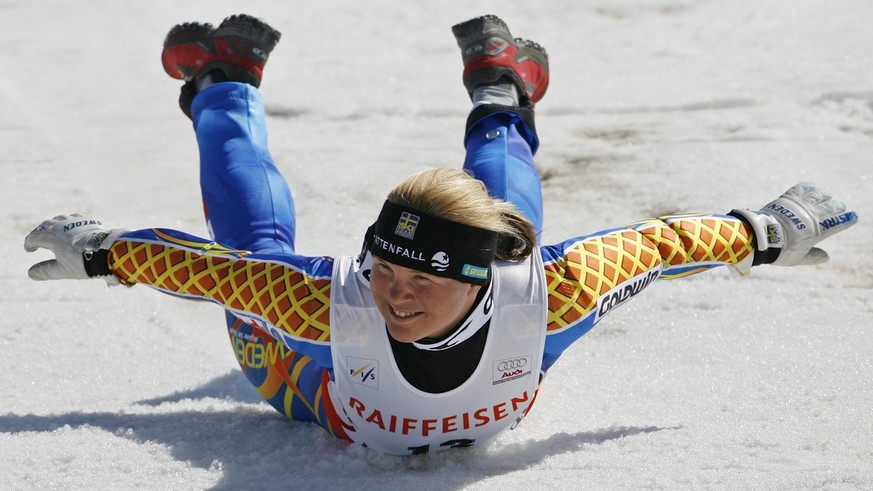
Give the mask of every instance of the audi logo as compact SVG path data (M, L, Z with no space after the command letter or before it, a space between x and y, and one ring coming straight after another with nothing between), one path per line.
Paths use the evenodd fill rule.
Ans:
M498 362L497 369L501 371L505 371L522 368L527 364L527 358L518 358L514 359L505 360Z

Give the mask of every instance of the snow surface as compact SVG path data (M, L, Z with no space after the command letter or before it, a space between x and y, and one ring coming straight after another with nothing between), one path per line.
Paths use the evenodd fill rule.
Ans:
M868 0L608 0L395 2L390 0L286 2L174 1L87 2L6 0L0 4L0 159L3 169L0 305L4 313L0 339L0 489L499 489L873 489L873 255L873 56L873 4ZM36 283L26 279L26 268L48 253L26 254L21 245L26 232L47 217L76 211L100 218L110 227L168 226L205 236L199 201L196 148L190 124L175 107L179 83L164 75L159 60L163 36L175 22L212 21L243 11L263 17L285 34L270 60L262 88L268 105L272 150L296 193L300 253L336 255L355 252L386 191L413 170L462 162L462 133L469 102L460 81L461 60L448 27L484 12L500 14L517 35L539 40L550 51L553 85L537 111L546 212L546 243L664 213L761 206L798 181L814 181L850 204L862 216L859 225L823 244L833 258L826 266L787 269L763 266L744 279L723 270L653 286L570 349L551 371L534 410L521 426L484 448L407 458L386 456L333 439L314 425L288 422L263 403L238 371L218 307L169 298L142 287L108 289L101 281Z

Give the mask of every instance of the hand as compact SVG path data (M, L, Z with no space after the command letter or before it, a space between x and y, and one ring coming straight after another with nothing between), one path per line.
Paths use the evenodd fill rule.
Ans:
M845 203L832 199L831 195L810 183L801 183L792 187L778 198L764 206L761 211L741 210L734 210L734 213L743 217L751 224L755 232L758 252L766 260L760 260L756 257L755 264L770 263L783 266L810 265L823 263L829 259L828 254L823 250L814 246L819 242L857 223L857 214L853 211L846 211Z
M113 242L125 232L124 230L105 230L99 220L90 219L78 214L61 215L45 221L28 234L24 242L25 251L32 252L44 247L55 253L56 259L43 261L32 266L28 272L29 277L34 280L85 279L96 276L111 275L106 260L106 251Z

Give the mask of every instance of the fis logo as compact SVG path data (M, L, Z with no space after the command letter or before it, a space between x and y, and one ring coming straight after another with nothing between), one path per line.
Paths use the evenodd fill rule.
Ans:
M354 383L361 384L378 390L378 361L353 357L347 357L347 362L349 379Z
M403 212L401 215L395 230L395 234L410 240L414 238L415 232L420 219L421 218L408 212Z

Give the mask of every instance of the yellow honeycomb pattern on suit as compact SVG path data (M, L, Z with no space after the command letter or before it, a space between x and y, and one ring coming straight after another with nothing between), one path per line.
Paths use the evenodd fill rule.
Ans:
M581 241L565 251L563 260L546 264L546 275L549 298L548 331L562 330L590 313L596 306L598 298L623 281L661 266L667 269L673 266L717 263L736 264L754 252L749 232L743 223L737 220L708 216L686 215L664 217L631 225L629 229Z
M754 252L750 232L742 221L711 216L689 215L662 216L659 220L641 222L632 226L632 228L658 244L665 264L670 265L693 263L709 263L714 262L730 264L736 264ZM665 222L670 225L665 227Z
M657 267L661 260L655 245L633 230L628 230L582 241L565 251L564 261L546 264L546 275L549 298L548 330L552 331L564 328L581 318L594 308L599 297L606 292L625 280Z
M229 257L229 253L218 256L197 254L190 251L147 242L133 242L120 240L111 247L111 267L124 283L144 283L173 293L209 298L233 309L253 314L297 337L324 342L329 341L330 281L326 279L313 279L283 264L263 261L244 261Z

